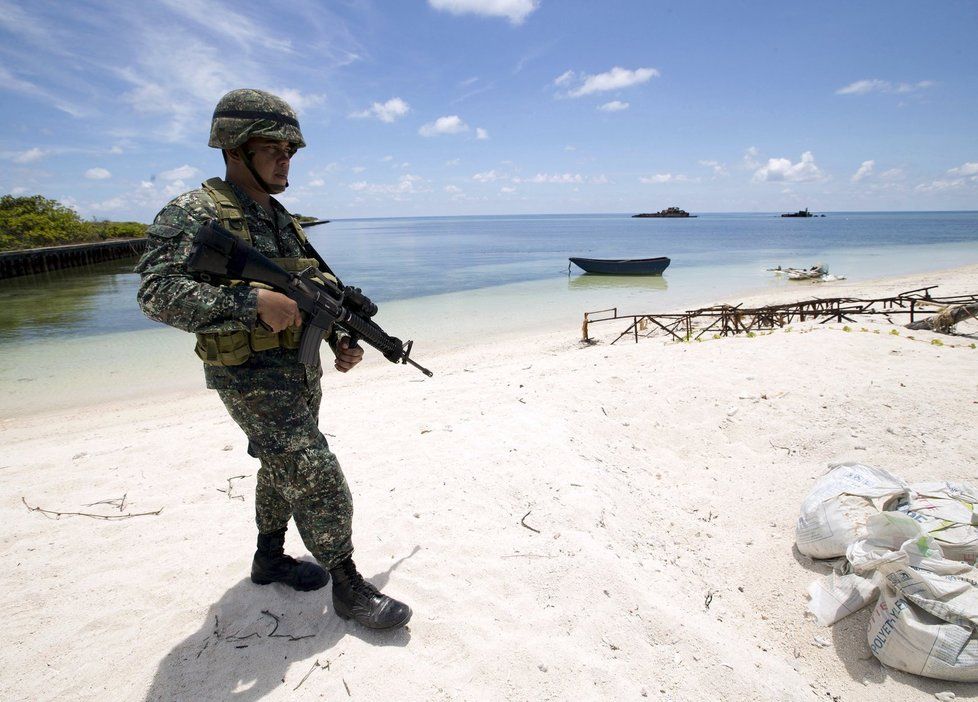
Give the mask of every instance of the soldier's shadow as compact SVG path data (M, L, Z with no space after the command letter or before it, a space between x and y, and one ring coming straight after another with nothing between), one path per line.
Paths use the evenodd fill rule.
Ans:
M178 644L161 660L146 698L147 702L196 699L233 700L239 702L258 700L283 685L297 686L307 669L289 671L290 665L298 660L306 660L328 651L344 636L351 635L378 646L405 646L411 640L408 627L392 631L374 631L335 616L332 610L330 585L314 592L297 592L279 584L258 587L245 577L229 589L209 610L199 630ZM402 558L384 572L367 579L381 590L386 585L392 571L406 558ZM320 664L325 665L329 655L320 658Z

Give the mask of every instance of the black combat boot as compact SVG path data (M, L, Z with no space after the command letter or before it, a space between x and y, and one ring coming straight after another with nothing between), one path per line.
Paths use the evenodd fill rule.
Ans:
M337 615L344 619L352 619L367 627L375 629L391 629L403 626L410 620L412 612L409 606L381 593L361 576L351 558L348 558L339 565L329 570L333 580L333 605Z
M252 582L262 585L279 582L301 591L319 590L329 582L329 576L325 570L316 564L298 560L284 554L284 543L286 528L267 534L259 534L257 548L254 558L251 573Z

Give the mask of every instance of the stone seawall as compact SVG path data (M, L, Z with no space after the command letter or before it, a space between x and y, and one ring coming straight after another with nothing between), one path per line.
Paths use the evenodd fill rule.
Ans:
M39 248L0 253L0 279L87 265L104 261L122 258L140 254L145 250L147 241L144 237L131 239L120 239L98 242Z

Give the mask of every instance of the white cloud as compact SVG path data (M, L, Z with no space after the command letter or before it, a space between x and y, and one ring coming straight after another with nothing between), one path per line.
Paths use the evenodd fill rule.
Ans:
M471 14L493 17L506 17L513 25L520 25L539 5L539 0L428 0L431 7L438 10L446 11L456 15Z
M895 84L888 81L877 79L862 79L836 90L836 94L843 95L865 95L873 92L886 93L909 93L933 87L937 83L929 80L925 80L914 83L903 82Z
M726 176L728 173L723 163L713 160L700 160L698 163L703 166L711 168L715 177Z
M511 194L516 192L516 188L509 186L504 186L500 188L500 193L507 194Z
M638 178L642 184L658 184L674 182L685 182L689 181L688 176L681 174L674 175L670 173L666 173L662 174L657 174L650 176Z
M12 159L14 163L24 164L35 162L46 156L48 152L36 147L35 147L15 155Z
M553 85L560 86L570 82L575 79L576 73L572 70L568 70L553 80Z
M627 110L630 106L628 102L624 102L616 100L604 104L598 107L599 110L609 112L613 112Z
M478 126L476 129L476 140L489 140L489 134L487 130Z
M444 166L456 166L460 164L460 160L459 158L455 158L445 162Z
M94 167L89 169L85 173L85 178L93 180L102 180L111 178L111 173L107 169L100 167Z
M424 124L419 130L419 134L426 137L431 137L443 134L455 134L467 131L470 128L456 115L440 117L433 122Z
M326 96L321 94L304 93L298 89L283 87L273 88L269 91L283 99L296 111L301 121L302 113L305 111L322 104L326 102Z
M401 199L405 196L430 191L420 176L409 174L405 174L400 177L396 183L390 184L373 184L362 181L351 183L348 187L357 192L364 192L369 194L391 196L397 199Z
M616 66L610 70L600 74L584 76L582 84L568 93L569 97L580 97L594 93L621 89L644 83L661 74L656 68L640 68L632 70Z
M883 172L879 176L880 179L885 180L898 180L904 176L902 169L898 168L893 168Z
M359 173L363 172L367 169L366 168L362 166L355 166L351 168L351 171L355 173Z
M958 189L964 186L965 183L963 179L948 180L938 179L930 183L917 185L915 190L922 192L938 192L948 190Z
M759 150L754 146L750 146L745 152L743 159L743 166L751 171L760 167L760 163L757 159L759 155Z
M809 182L821 180L824 176L816 164L812 152L807 151L802 154L800 162L792 163L788 158L772 158L754 173L753 180L757 182Z
M383 103L374 102L371 107L363 111L351 113L349 117L356 118L362 118L375 117L381 121L387 123L392 123L407 114L410 110L410 106L405 101L398 97L394 97Z
M859 182L873 173L875 164L875 160L867 160L862 162L861 166L851 178L852 183Z
M500 173L497 173L493 168L493 170L477 173L472 176L472 179L478 182L491 182L506 178L506 176Z
M16 197L24 194L28 192L28 188L20 186L15 187L11 188L10 194Z
M960 166L951 168L946 171L945 178L935 180L928 184L917 185L916 190L923 192L931 192L958 189L968 185L970 183L978 183L978 162L966 162Z
M453 185L447 185L442 189L446 192L452 194L459 194L463 192L462 189L457 186Z
M952 168L947 171L948 174L954 176L960 176L965 177L978 175L978 162L967 162L958 167Z
M321 178L316 178L307 183L311 187L321 187L325 185L325 181Z
M287 38L277 38L265 23L253 21L245 15L235 11L234 4L223 3L212 0L163 0L162 4L183 17L197 23L208 31L223 35L239 44L244 50L257 45L276 52L292 52L291 40ZM214 17L221 17L221 22L215 22Z
M198 169L192 166L186 164L179 167L161 172L158 177L165 181L175 181L193 177L199 173Z
M566 184L581 183L585 181L581 174L573 174L569 173L557 174L545 174L539 173L528 182L539 183L547 183Z

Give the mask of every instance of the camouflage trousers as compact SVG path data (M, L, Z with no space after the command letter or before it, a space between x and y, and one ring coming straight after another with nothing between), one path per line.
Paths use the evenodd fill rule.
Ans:
M315 558L327 568L337 565L352 553L352 500L350 491L337 459L318 426L318 414L322 394L318 374L308 372L306 381L284 387L216 390L230 415L249 438L249 452L260 460L256 491L256 522L260 533L270 533L285 528L292 516L306 547Z

